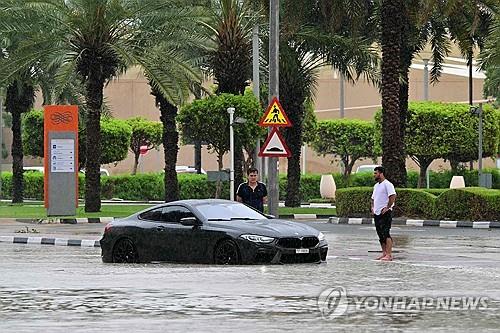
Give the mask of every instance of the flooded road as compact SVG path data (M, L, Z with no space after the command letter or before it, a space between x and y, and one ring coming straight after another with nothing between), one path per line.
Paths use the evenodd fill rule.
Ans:
M394 227L392 233L395 240L396 261L387 263L371 260L378 255L375 231L369 226L334 225L316 223L311 224L324 232L330 245L329 258L326 264L315 264L280 266L243 266L223 267L200 265L162 264L122 265L102 264L99 249L34 245L0 244L0 332L119 332L223 332L246 331L252 332L305 331L391 331L395 332L448 331L500 331L500 231L474 230L443 230L439 228ZM318 307L317 297L322 291L334 287L345 288L349 300L367 296L374 298L395 296L436 298L441 297L487 297L487 308L471 310L439 310L419 309L412 311L365 309L348 309L346 313L335 318L325 319Z

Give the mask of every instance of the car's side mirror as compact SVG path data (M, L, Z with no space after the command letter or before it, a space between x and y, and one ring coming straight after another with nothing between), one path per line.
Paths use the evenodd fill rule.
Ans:
M275 219L275 216L270 214L263 214L269 219Z
M185 217L187 218L182 218L180 219L180 223L185 226L196 226L201 225L201 224L196 217Z

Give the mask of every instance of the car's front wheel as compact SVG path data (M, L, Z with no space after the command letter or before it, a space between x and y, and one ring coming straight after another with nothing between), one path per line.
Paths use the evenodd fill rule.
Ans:
M231 240L227 239L219 243L216 247L214 253L214 260L215 264L220 265L236 265L240 263L238 248L235 242Z
M113 263L138 263L138 254L135 246L132 240L126 238L118 240L113 249L112 260Z

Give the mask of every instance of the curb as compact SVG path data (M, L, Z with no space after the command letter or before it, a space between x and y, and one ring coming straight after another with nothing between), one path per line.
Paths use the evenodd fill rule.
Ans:
M403 225L424 227L428 226L432 226L444 228L464 228L483 229L500 228L500 222L476 221L454 221L432 220L425 220L403 219L399 219L397 218L392 221L392 225ZM365 225L374 224L373 218L347 218L329 217L328 223L342 224L361 225L361 224Z
M0 236L0 243L30 244L48 245L63 246L89 247L100 247L100 240L71 239L57 238L35 237L27 237L5 236Z
M317 219L328 219L332 218L331 215L331 214L326 215L314 214L289 214L287 215L280 215L276 218L283 219L300 219L304 220Z
M31 223L35 222L39 224L73 224L96 223L107 223L111 222L116 218L112 217L100 217L96 218L69 218L37 219L16 219L16 221L21 222L26 222Z

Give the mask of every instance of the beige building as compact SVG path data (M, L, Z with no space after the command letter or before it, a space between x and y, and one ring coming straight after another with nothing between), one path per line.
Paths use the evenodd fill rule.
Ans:
M135 68L109 83L105 89L105 96L115 118L128 118L136 116L141 116L151 120L159 121L159 111L155 106L147 81L139 69ZM468 70L465 62L455 51L455 56L447 58L440 81L434 85L429 84L428 89L429 99L435 101L458 102L468 103ZM346 118L353 118L370 120L381 104L381 96L377 88L360 79L356 84L345 83L344 113ZM318 120L340 118L340 87L341 81L337 73L330 68L324 68L320 73L315 100L315 110ZM311 149L305 148L305 171L309 173L319 173L339 171L339 164L332 156L326 157L319 156ZM424 62L417 56L410 71L410 101L424 100ZM152 150L145 155L139 167L139 172L146 172L159 171L164 167L162 147L159 151ZM473 73L474 92L473 96L475 102L482 101L484 74L475 67ZM114 165L106 165L111 174L129 173L132 169L133 162L132 153L128 158ZM178 157L178 165L194 165L194 146L181 146ZM213 154L209 154L204 146L202 158L202 168L206 170L217 170L216 158ZM431 167L435 169L448 169L449 165L436 160ZM281 158L280 163L280 172L286 172L286 159ZM409 158L406 166L410 169L417 169L416 165ZM493 167L495 163L490 159L484 159L485 166ZM26 165L36 165L41 162L27 159ZM355 167L361 164L373 164L372 160L358 162ZM229 167L229 160L226 155L225 166ZM10 133L5 133L8 138Z

